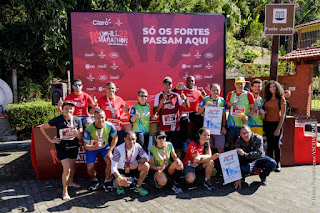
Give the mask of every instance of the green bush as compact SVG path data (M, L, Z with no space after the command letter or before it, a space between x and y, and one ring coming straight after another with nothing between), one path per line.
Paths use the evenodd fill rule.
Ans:
M7 118L12 128L13 128L17 131L18 135L22 135L22 137L29 137L31 134L31 129L36 126L42 124L59 115L58 111L56 106L52 106L51 102L48 102L41 100L38 101L15 104L8 104L7 109Z
M261 56L262 55L258 52L250 49L245 49L243 53L243 55L244 59L241 60L245 63L253 63L253 61L257 58Z

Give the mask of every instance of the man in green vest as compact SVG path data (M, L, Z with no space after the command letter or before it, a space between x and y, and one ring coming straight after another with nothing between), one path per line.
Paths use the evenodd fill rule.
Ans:
M234 149L235 142L240 135L240 129L243 125L247 123L249 118L253 115L254 111L254 97L252 93L244 90L245 85L246 81L243 77L237 77L234 84L235 90L228 93L226 100L227 109L229 109L228 121L227 123L228 127L228 131L227 135L226 140L229 145L230 150Z
M265 111L262 109L264 104L264 100L260 97L260 93L262 89L262 81L259 79L255 79L252 81L251 90L254 96L254 103L255 109L253 114L249 120L248 119L248 124L251 129L251 131L263 137L263 120L265 116Z

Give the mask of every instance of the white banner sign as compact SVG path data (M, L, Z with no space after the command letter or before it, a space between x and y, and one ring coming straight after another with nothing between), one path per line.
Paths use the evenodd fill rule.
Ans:
M222 107L205 106L204 121L203 126L209 128L210 132L210 134L219 135L221 134L222 116L224 108Z
M231 151L220 153L219 158L223 174L224 182L224 184L227 184L234 181L242 179L240 165L237 152L235 151L237 150L231 150Z

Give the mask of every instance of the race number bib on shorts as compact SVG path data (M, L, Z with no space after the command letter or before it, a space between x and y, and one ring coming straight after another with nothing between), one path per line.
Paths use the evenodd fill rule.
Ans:
M78 132L74 129L70 128L63 128L65 129L60 129L59 131L60 139L63 140L72 140L76 137L77 133Z
M182 111L184 112L181 113L181 117L185 117L189 119L189 112Z
M108 118L107 121L113 124L115 128L117 131L121 131L121 121L118 119L114 119Z
M176 118L175 114L170 114L168 115L162 115L162 119L163 125L170 125L175 126L176 122Z
M235 107L231 107L231 115L237 117L241 117L241 113L245 114L245 106L241 105L239 105Z

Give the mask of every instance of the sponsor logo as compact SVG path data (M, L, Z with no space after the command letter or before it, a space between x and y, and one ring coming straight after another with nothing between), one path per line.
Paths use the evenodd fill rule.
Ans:
M95 91L96 89L96 87L89 87L85 89L88 91Z
M185 76L184 74L183 79L185 79L186 80L189 75L188 76L188 72L185 72Z
M102 69L107 67L107 64L103 64L101 65L97 65L97 69L98 68Z
M213 56L213 53L206 53L204 54L205 58L213 58L214 54Z
M206 76L205 74L204 78L207 79L212 79L213 77L213 75L210 75Z
M199 65L193 65L193 68L197 68L198 69L202 68L202 64L197 64Z
M213 67L212 66L209 61L205 67L209 70Z
M197 74L195 75L194 76L195 80L201 80L202 79L202 75L198 74Z
M85 53L85 57L92 57L96 55L93 53Z
M182 69L191 68L191 65L183 64L182 65Z
M111 24L111 19L105 18L107 19L100 21L102 20L93 20L92 23L94 25L101 25L99 26L103 25L107 25L106 26L110 24Z
M116 70L118 67L114 61L113 63L110 67L111 69ZM111 80L111 77L110 78Z
M114 58L120 57L119 56L119 54L115 52L111 52L109 55L109 57Z
M120 18L117 18L117 22L116 20L115 24L120 27L123 23L120 21Z
M195 56L194 54L194 57L198 59L202 56L197 49Z
M98 87L98 91L102 92L103 90L104 92L104 88L102 87Z
M92 81L96 78L92 76L92 73L89 73L89 76L86 78L90 81Z
M191 53L186 53L188 54L182 54L182 57L191 57Z
M120 76L118 75L114 76L110 76L110 79L120 79Z
M108 79L108 76L104 75L99 75L98 78L99 80L103 81Z
M169 104L165 104L164 107L164 109L173 109L176 107L170 103Z
M87 69L95 68L95 65L86 64L85 67Z
M104 54L103 50L100 50L100 54L97 55L101 58L103 58L107 55L105 54Z

